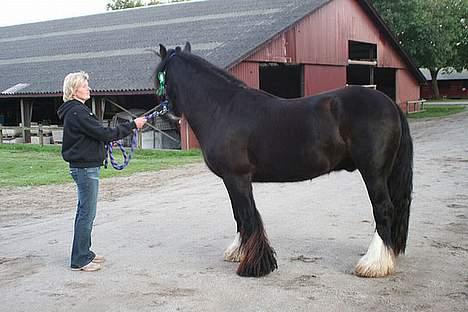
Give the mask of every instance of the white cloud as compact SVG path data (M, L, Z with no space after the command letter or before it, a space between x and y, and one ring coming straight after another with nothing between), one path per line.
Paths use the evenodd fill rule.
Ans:
M111 0L10 0L6 1L2 1L0 13L0 27L5 26L42 21L56 19L79 16L101 13L106 12L106 4Z

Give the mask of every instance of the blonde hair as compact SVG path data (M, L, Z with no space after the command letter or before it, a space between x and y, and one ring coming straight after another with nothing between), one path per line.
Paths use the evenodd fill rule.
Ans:
M69 73L65 78L63 84L63 101L65 102L73 99L74 92L86 81L89 81L89 76L86 72L82 71L79 72L71 73Z

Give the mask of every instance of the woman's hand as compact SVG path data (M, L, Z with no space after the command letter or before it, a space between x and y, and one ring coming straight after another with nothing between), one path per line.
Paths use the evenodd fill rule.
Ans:
M146 118L144 117L140 117L135 119L134 120L135 123L137 128L140 129L143 127L146 122Z

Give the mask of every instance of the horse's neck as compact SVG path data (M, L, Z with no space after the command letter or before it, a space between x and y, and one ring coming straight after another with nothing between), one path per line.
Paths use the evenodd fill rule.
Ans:
M180 86L178 94L176 96L182 107L182 111L188 120L190 125L198 137L210 132L210 128L213 124L212 118L216 118L216 112L226 106L239 87L232 84L227 81L216 81L216 83L211 82L217 78L212 76L204 78L196 79L185 75L183 79L177 81Z

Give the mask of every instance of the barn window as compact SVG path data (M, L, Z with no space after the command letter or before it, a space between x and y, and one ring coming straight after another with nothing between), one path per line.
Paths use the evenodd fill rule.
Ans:
M377 67L377 46L376 44L353 41L348 41L348 47L349 55L348 55L347 78L347 85L360 85L370 87L382 91L395 101L396 95L396 69L392 68L381 68Z
M262 63L259 68L260 84L260 89L283 98L297 98L303 96L303 66L296 64L270 63Z
M353 41L348 41L348 53L347 80L347 85L362 85L375 88L374 68L377 64L377 48L376 44Z
M350 60L359 61L367 61L372 62L377 60L377 48L376 44L367 43L354 41L349 41L348 43L349 57Z

